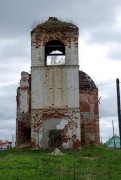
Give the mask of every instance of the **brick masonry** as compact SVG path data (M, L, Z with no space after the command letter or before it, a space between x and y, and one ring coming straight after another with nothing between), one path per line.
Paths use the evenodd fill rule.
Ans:
M21 76L20 85L17 91L17 113L16 134L17 146L22 147L30 145L33 147L46 148L52 147L69 148L79 149L81 146L81 144L88 144L90 143L99 144L99 123L98 100L98 90L94 83L91 79L87 74L83 72L79 72L78 57L78 28L73 24L60 21L56 18L50 18L44 23L39 25L31 31L31 75L26 72L22 72ZM51 48L61 51L65 56L65 64L63 65L48 66L46 63L47 56L52 49Z

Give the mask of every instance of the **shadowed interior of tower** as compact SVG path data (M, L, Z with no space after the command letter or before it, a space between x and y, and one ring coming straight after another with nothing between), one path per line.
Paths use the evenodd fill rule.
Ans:
M46 44L45 49L45 56L46 60L45 61L45 65L61 65L65 64L65 47L63 43L61 41L57 40L54 40L50 41Z

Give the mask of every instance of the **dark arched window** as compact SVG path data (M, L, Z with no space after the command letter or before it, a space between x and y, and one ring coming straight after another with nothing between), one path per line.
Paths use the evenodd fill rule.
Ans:
M45 49L45 57L46 59L45 58L46 65L61 65L65 64L65 47L63 43L61 41L57 40L54 40L50 41L46 44Z

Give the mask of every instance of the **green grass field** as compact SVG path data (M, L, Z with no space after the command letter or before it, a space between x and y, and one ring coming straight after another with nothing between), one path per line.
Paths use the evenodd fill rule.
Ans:
M25 180L39 180L37 179L44 180L67 180L65 179L72 180L111 180L109 179L120 180L121 178L121 150L108 149L100 146L96 147L92 147L84 148L78 151L74 150L60 150L65 154L60 156L56 156L49 154L54 150L41 150L19 149L15 149L0 151L0 180L20 180L18 179Z

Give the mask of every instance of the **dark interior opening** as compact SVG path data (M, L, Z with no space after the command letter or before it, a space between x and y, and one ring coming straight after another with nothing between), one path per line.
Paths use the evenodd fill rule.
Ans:
M54 130L50 130L49 133L49 140L48 144L50 148L52 148L61 147L62 141L62 131L61 130L57 130L53 129Z
M24 141L26 142L30 142L31 140L31 128L24 127Z
M45 60L46 64L47 65L60 65L65 64L65 47L63 43L58 40L54 40L50 41L46 44L45 49L45 54L46 62Z

